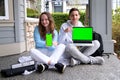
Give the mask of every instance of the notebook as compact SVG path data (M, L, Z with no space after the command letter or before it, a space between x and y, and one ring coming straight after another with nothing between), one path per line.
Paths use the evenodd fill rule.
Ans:
M73 27L72 32L72 39L74 44L78 43L77 44L79 43L80 44L87 44L85 45L90 44L92 44L93 36L93 28L91 27Z

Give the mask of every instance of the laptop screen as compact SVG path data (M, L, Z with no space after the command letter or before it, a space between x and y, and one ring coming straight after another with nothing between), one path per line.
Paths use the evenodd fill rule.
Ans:
M93 39L93 28L91 27L73 27L72 34L72 38L73 42L74 40L87 41L92 41Z

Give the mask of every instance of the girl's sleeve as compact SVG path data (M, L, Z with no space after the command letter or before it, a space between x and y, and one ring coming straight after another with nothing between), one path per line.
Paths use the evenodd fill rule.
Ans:
M38 27L35 27L34 34L34 39L36 48L42 48L46 47L46 42L45 41L41 39L38 29Z
M53 40L54 42L58 42L58 33L55 29L54 31L54 35Z

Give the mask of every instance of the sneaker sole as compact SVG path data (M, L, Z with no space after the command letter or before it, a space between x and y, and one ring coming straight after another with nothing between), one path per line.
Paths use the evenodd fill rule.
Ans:
M43 72L45 70L45 66L42 64L40 64L39 67L40 68L43 68L42 71L39 71L39 69L38 70L39 72Z
M62 74L65 70L66 66L65 64L62 70Z

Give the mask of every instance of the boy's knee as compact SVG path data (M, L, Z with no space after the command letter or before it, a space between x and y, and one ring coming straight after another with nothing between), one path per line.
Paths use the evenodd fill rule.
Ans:
M96 45L96 48L99 48L100 46L100 42L98 40L94 40L93 42L95 47Z
M74 44L68 44L67 43L66 48L71 49L73 49L75 47Z
M82 63L86 64L90 63L90 59L84 59L83 58Z

